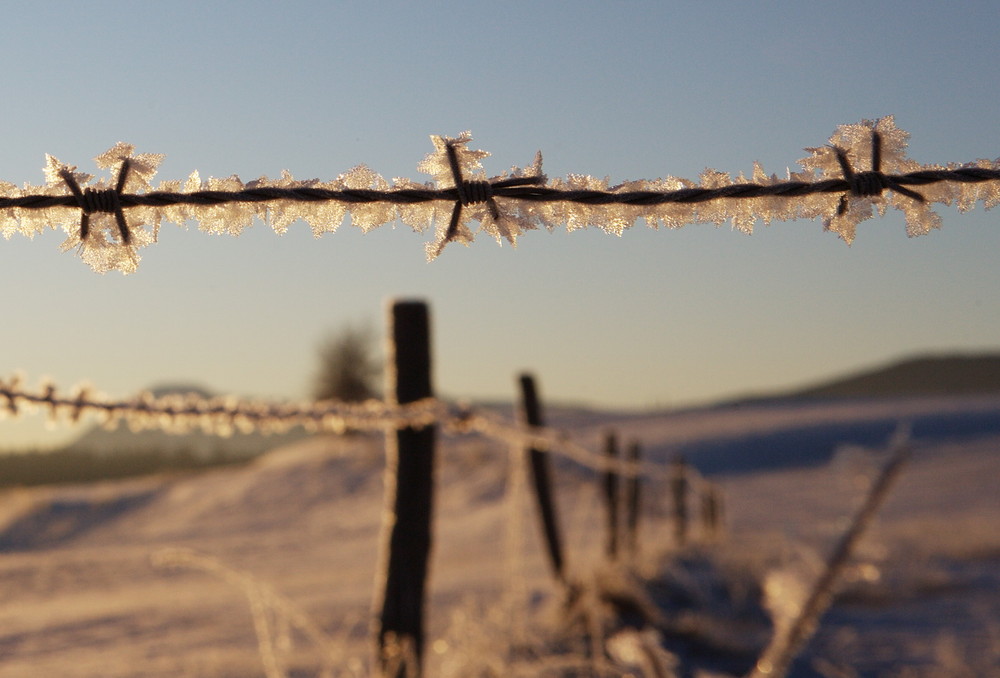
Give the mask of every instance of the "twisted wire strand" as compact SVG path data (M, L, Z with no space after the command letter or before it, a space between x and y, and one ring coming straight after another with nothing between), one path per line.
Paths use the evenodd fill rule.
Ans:
M84 387L76 389L75 395L62 396L52 384L34 391L23 388L18 378L7 382L0 382L0 415L17 417L35 408L45 409L52 421L65 417L75 424L85 414L95 414L102 418L105 426L110 427L123 420L133 430L160 429L174 434L197 430L224 437L236 432L279 433L300 425L311 431L343 433L349 430L379 431L389 427L418 427L430 425L446 416L446 404L430 398L401 406L374 400L361 403L326 401L302 403L280 403L244 400L233 397L202 398L190 395L169 395L157 398L146 392L128 400L106 399Z
M481 232L513 244L524 231L565 225L569 231L592 225L619 235L641 218L652 228L732 221L733 227L750 234L756 222L822 218L825 228L852 243L858 223L872 217L876 203L881 214L888 203L906 213L907 235L920 235L940 226L940 218L926 206L931 203L956 204L963 212L982 200L987 209L1000 203L1000 186L978 184L1000 181L1000 161L979 161L960 166L920 165L904 156L906 134L889 117L839 127L827 147L805 149L813 154L800 161L805 170L782 181L755 165L752 182L710 169L703 173L700 184L679 178L631 181L610 188L607 181L577 174L550 182L542 172L540 153L530 167L486 179L479 161L490 154L465 148L471 137L467 132L456 138L431 137L437 149L417 167L435 178L435 184L396 179L393 185L361 165L330 182L298 181L286 172L277 181L264 177L244 184L237 176L203 182L195 171L186 182L164 182L155 190L149 182L163 156L150 154L133 155L133 145L120 143L96 159L100 167L118 169L115 181L84 187L93 177L48 156L47 186L22 188L0 181L0 233L6 236L19 232L31 236L47 227L63 228L69 236L61 249L75 249L96 272L137 270L139 248L156 241L159 223L197 221L204 231L237 235L257 218L269 222L280 234L294 221L305 220L317 236L336 230L349 214L353 223L366 231L399 220L421 233L433 225L436 239L425 248L432 260L451 242L471 243L476 235L465 224L478 221ZM870 156L871 168L856 170L851 163ZM66 208L81 210L76 230ZM439 204L451 202L450 216ZM113 215L94 222L93 215Z
M790 181L768 184L748 182L713 188L692 187L666 191L632 191L564 189L528 184L528 177L490 183L491 198L504 198L535 202L566 202L596 206L609 205L653 206L674 203L688 204L724 199L743 199L765 197L799 197L818 194L850 193L856 187L849 179L827 179L814 182ZM200 206L216 206L231 203L262 203L285 200L297 202L341 202L351 204L389 203L398 205L417 204L435 201L462 202L458 188L343 189L260 187L229 191L205 190L186 192L153 191L140 194L118 194L118 202L123 209L140 206L164 207L181 205ZM1000 180L1000 169L973 167L916 170L901 174L882 174L890 183L885 188L920 186L943 182L976 183ZM54 207L80 207L76 195L35 195L0 197L0 209L11 208L42 210Z
M553 428L528 426L507 421L491 413L430 398L402 405L373 400L361 403L334 401L283 403L246 400L231 396L205 398L194 395L168 395L157 398L147 392L130 399L107 399L85 387L78 387L69 395L61 395L54 385L48 383L35 390L24 388L20 376L0 382L0 417L19 417L42 409L53 422L66 419L75 424L85 415L96 414L108 429L124 421L133 432L154 429L176 434L199 430L207 434L225 437L238 433L276 434L301 426L310 431L340 434L350 431L382 432L393 429L439 425L445 433L453 435L477 434L520 450L532 448L548 451L597 472L613 470L626 477L670 478L670 466L645 461L638 463L599 454L571 440L568 434Z
M92 188L82 189L72 172L65 168L59 171L59 175L70 191L81 210L80 229L80 240L87 240L89 233L89 219L91 214L97 212L110 213L114 215L122 245L131 245L131 234L125 218L121 201L121 196L125 188L131 163L128 159L124 159L121 165L114 189L98 189Z
M614 471L624 476L634 477L669 478L669 466L648 462L633 462L626 459L613 458L594 452L588 448L572 441L567 433L553 428L512 424L490 413L465 409L443 423L445 430L452 433L476 433L519 449L531 448L556 454L597 472Z

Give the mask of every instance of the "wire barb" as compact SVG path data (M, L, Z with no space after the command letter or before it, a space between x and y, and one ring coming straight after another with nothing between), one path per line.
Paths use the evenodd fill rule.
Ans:
M486 203L490 216L495 222L500 220L502 216L494 196L500 195L515 198L527 198L538 197L533 193L523 192L519 189L531 186L538 186L546 184L546 177L542 174L504 179L496 177L490 180L466 180L463 176L458 158L458 147L461 142L450 140L445 145L446 155L454 184L455 203L445 235L435 250L435 256L440 255L446 245L457 236L463 207L477 204Z
M487 181L466 181L463 176L457 155L457 144L453 141L449 141L446 145L446 153L455 186L457 197L445 236L438 245L436 253L439 255L444 248L457 234L463 207L486 202L493 220L500 219L500 213L493 196L492 184Z
M859 197L871 197L880 195L887 189L894 190L921 203L925 202L925 198L920 194L900 184L895 178L885 174L881 170L882 138L879 132L873 128L871 142L871 171L855 172L851 166L845 150L838 147L833 148L844 177L848 184L850 194ZM847 193L840 198L837 210L837 216L842 216L847 212L848 206Z
M118 229L120 240L123 245L131 245L131 234L125 217L121 198L126 186L130 164L127 158L123 161L117 177L115 189L101 189L89 188L81 190L79 184L71 171L66 168L60 170L59 175L67 186L75 199L78 207L82 210L80 224L79 235L81 242L85 242L90 235L89 220L92 213L109 213L114 215Z
M453 240L457 232L463 206L469 204L468 197L466 193L466 186L457 157L456 145L450 141L446 145L447 158L453 177L458 198L453 208L448 228L444 237L437 247L436 254L440 254L448 243Z

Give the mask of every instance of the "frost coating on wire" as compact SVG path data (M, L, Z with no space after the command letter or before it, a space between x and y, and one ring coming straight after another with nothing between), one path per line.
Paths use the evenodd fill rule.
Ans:
M480 223L480 230L495 238L500 245L505 238L515 248L518 236L525 231L537 229L537 219L527 212L517 209L517 204L508 205L504 209L494 208L495 203L492 197L487 201L464 205L461 209L453 233L450 220L446 216L436 213L418 214L415 221L402 220L416 230L424 231L424 224L435 228L435 240L426 247L429 260L435 258L448 242L458 242L468 245L474 240L474 234L467 225L472 221ZM470 131L464 131L457 139L431 135L436 151L427 156L418 166L418 171L432 175L438 188L458 188L449 156L449 146L453 149L458 171L464 181L476 181L491 184L513 178L536 177L543 183L545 178L541 171L542 159L540 151L536 155L532 165L524 170L514 167L509 172L487 179L480 161L489 156L488 152L480 150L469 150L466 146L472 139ZM461 192L458 199L463 202Z
M62 250L75 249L95 271L135 272L141 248L155 241L162 221L183 225L194 220L205 233L237 235L259 219L283 234L293 221L304 220L317 237L336 230L347 218L364 232L398 220L418 232L434 232L426 252L434 259L451 241L469 245L480 232L514 245L525 231L563 226L569 231L592 226L618 236L642 218L650 228L676 228L691 223L731 224L734 229L750 234L756 223L815 218L849 244L854 240L858 224L892 207L905 213L908 236L921 235L941 226L940 217L929 208L932 203L954 204L963 213L981 201L988 210L1000 203L1000 160L979 160L967 164L921 165L906 156L907 134L889 117L838 127L825 146L805 149L810 154L799 161L803 170L779 178L755 162L750 177L706 169L696 181L676 177L631 181L611 186L608 180L578 174L545 182L539 153L530 166L488 178L481 163L490 153L469 149L470 132L454 137L431 136L435 149L417 167L433 178L431 183L398 178L390 182L362 164L329 181L297 180L286 170L277 180L264 177L245 182L236 176L202 179L196 170L185 180L151 182L163 155L135 153L134 145L119 143L96 158L96 165L112 175L99 179L47 155L44 185L19 187L0 181L0 232L9 239L15 232L31 237L49 227L67 232ZM471 201L465 191L472 187L483 192ZM858 190L858 176L865 179L864 190Z
M344 433L349 430L380 431L387 427L426 426L447 417L447 406L439 401L427 399L404 405L396 405L375 400L359 403L335 401L277 403L245 400L232 396L204 398L195 394L173 394L157 398L147 391L127 400L111 400L86 385L77 386L66 396L61 395L53 384L44 383L37 389L24 388L22 376L16 375L8 380L0 380L0 418L21 416L42 409L53 423L63 419L76 423L85 415L96 415L105 427L113 428L123 421L134 432L152 429L173 433L186 433L197 430L210 434L225 437L238 433L279 434L300 425L310 432Z
M183 434L195 431L222 437L240 433L278 434L299 426L310 432L341 434L351 431L383 432L389 429L438 425L447 433L455 435L480 435L502 442L519 451L527 447L546 450L597 471L615 470L626 477L669 478L672 470L657 464L633 462L608 458L570 440L566 434L549 428L530 427L502 420L496 415L463 406L455 406L432 397L401 405L375 400L358 403L341 401L271 402L242 399L232 395L208 398L192 393L155 397L147 391L125 400L111 400L86 383L74 387L64 396L52 382L44 381L35 389L25 387L23 374L16 374L0 381L0 420L38 414L46 415L51 425L60 422L78 424L86 417L96 417L105 428L113 429L121 424L127 425L130 431L157 430L172 434ZM701 482L692 475L692 482Z

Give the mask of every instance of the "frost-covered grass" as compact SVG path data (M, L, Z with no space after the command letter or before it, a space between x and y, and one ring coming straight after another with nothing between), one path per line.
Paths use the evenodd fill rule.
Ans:
M198 475L7 491L0 503L0 676L255 676L368 675L368 629L381 511L381 448L377 439L310 440L269 454L246 466L210 470ZM843 445L829 462L713 476L726 492L727 538L677 551L670 542L665 493L648 484L640 557L630 566L608 567L602 562L603 518L598 481L586 471L555 465L570 573L578 587L571 599L550 579L525 486L510 482L505 449L477 438L446 439L440 464L426 676L551 676L738 675L750 670L775 628L767 594L794 601L810 584L863 497L882 460L875 449ZM872 527L862 539L826 616L791 668L793 676L996 676L1000 658L1000 513L994 486L1000 470L999 436L922 443L917 435L915 452ZM814 424L845 423L890 415L894 406L840 405L717 411L656 418L620 418L619 432L648 441L652 455L666 455L670 441L755 435ZM900 401L894 411L908 414L964 405L938 400L936 405ZM573 429L586 441L611 421L580 421Z

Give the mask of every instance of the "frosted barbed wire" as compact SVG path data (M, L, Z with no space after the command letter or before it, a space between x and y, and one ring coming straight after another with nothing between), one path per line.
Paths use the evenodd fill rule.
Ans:
M180 434L197 430L224 437L237 433L282 433L299 425L311 432L381 431L386 428L423 427L448 417L448 406L431 398L400 406L375 400L358 403L333 401L280 403L246 400L230 396L204 398L194 394L174 394L158 397L146 392L127 400L110 400L86 385L75 387L68 396L62 396L53 384L45 384L36 390L24 389L21 377L16 376L7 381L0 380L0 418L28 414L42 408L53 423L65 418L75 424L85 415L98 415L105 427L112 428L123 422L134 432L151 429Z
M564 458L597 472L614 471L624 477L639 477L666 481L673 477L672 465L645 461L635 462L594 452L585 446L571 440L568 433L549 427L536 427L508 422L493 414L466 408L453 411L451 417L441 422L445 432L454 434L473 433L504 443L516 449L535 448ZM689 471L689 482L697 489L709 483L692 467Z
M260 178L244 183L238 176L202 179L196 170L184 181L163 181L154 190L151 181L163 155L134 154L134 146L120 142L95 160L117 176L91 183L94 177L47 155L46 185L20 187L0 181L0 231L7 239L17 232L30 238L48 228L62 228L68 235L61 248L74 249L96 271L134 272L139 260L138 249L156 241L160 223L194 221L207 233L237 235L259 219L283 234L293 221L304 220L317 237L336 230L347 217L364 232L397 220L419 232L434 231L434 240L426 246L432 259L450 242L472 243L476 234L468 225L478 221L479 231L513 246L526 230L597 227L618 236L642 218L650 228L677 228L690 223L731 224L733 228L751 234L756 223L823 218L825 228L849 243L855 239L857 224L892 207L904 211L909 236L921 235L941 226L940 218L928 208L931 203L953 204L964 213L981 201L988 210L1000 203L1000 160L979 160L967 164L921 165L905 156L907 133L897 128L891 115L837 128L827 146L805 149L811 154L799 161L803 169L780 179L755 163L750 177L706 169L697 182L676 177L631 181L611 186L607 180L578 174L548 181L541 171L540 153L529 167L486 178L481 162L490 153L466 148L472 137L466 132L454 138L431 136L435 149L417 167L434 178L432 183L396 178L391 183L362 164L331 181L297 180L286 170L279 179ZM908 186L920 186L919 198L912 190Z
M341 434L351 431L371 431L440 425L446 434L478 434L518 449L534 447L557 455L598 472L613 470L624 476L639 476L654 479L669 479L671 472L669 466L644 461L639 463L609 458L570 440L567 433L551 428L528 426L503 420L492 414L430 398L402 405L373 400L357 403L337 401L271 402L242 399L235 396L207 398L194 394L170 394L158 398L145 391L130 399L109 399L88 385L78 385L63 396L54 384L44 383L35 389L25 388L21 374L0 381L0 420L44 412L52 424L65 420L76 425L85 416L97 416L103 426L110 429L124 422L131 431L158 430L173 434L182 434L194 431L224 437L239 433L279 434L300 425L308 431ZM692 476L693 483L698 484L701 478Z
M566 434L551 428L523 426L508 423L494 415L477 411L473 409L466 409L453 418L444 423L445 431L453 433L476 433L497 441L505 443L515 448L533 448L560 455L583 466L599 471L615 469L624 475L639 475L643 473L642 465L614 459L596 453L583 446L569 440Z

